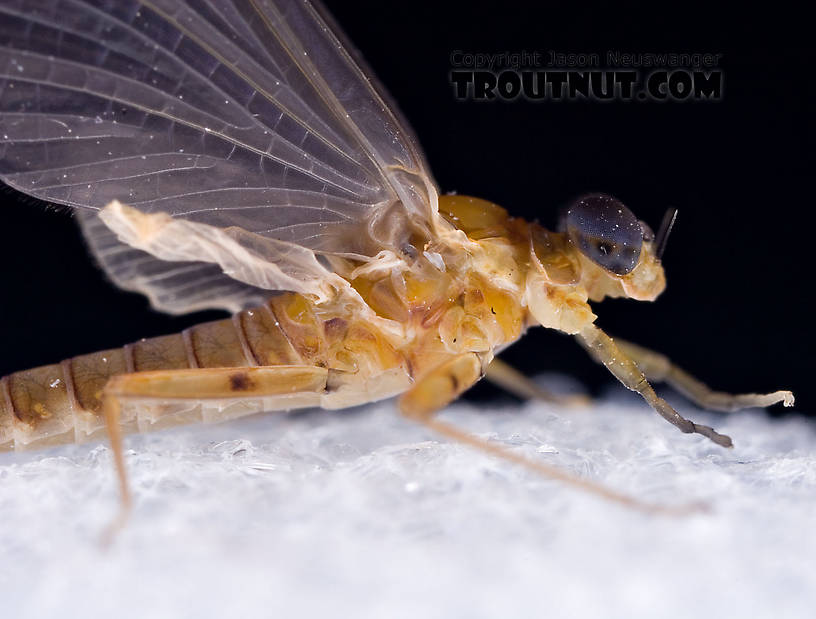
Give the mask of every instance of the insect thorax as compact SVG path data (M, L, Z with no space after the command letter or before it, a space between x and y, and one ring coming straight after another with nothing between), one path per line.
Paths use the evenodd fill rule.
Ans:
M488 362L494 352L517 340L528 326L539 325L575 334L595 320L588 301L626 294L624 278L612 278L586 261L563 234L550 232L537 224L509 216L503 208L483 200L462 196L441 196L439 202L439 228L431 239L414 239L402 252L384 251L371 261L350 262L335 269L350 285L348 294L322 307L315 308L327 337L338 332L340 325L357 324L357 344L344 335L336 340L341 359L346 359L349 368L358 363L348 351L349 344L360 351L375 349L361 345L360 333L369 330L395 354L404 358L414 377L438 363L441 358L465 352L477 352Z

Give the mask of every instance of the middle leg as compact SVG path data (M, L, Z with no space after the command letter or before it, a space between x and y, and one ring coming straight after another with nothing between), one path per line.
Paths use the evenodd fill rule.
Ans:
M523 466L541 476L559 481L594 495L646 512L673 515L682 515L699 510L702 506L698 504L675 506L670 506L648 503L559 469L526 457L471 434L451 424L437 419L435 414L478 381L482 374L482 362L478 355L470 353L453 358L444 363L422 378L400 398L400 409L406 417L450 439L469 446L495 457Z
M587 396L579 394L566 396L553 393L541 386L508 364L495 357L488 366L484 377L491 382L523 400L538 400L568 407L587 406L591 401Z

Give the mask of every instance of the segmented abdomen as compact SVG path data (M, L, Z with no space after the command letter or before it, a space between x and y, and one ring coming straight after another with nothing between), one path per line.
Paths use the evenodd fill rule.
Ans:
M123 347L74 357L61 363L18 372L0 379L0 450L21 449L61 443L82 442L104 435L104 419L101 412L101 396L109 377L119 374L154 370L285 365L325 365L327 335L336 325L324 325L315 315L306 300L292 293L275 296L265 305L242 312L228 319L196 325L178 334L146 339ZM127 431L139 431L181 423L205 420L201 406L185 403L176 408L140 406L137 413L122 422Z

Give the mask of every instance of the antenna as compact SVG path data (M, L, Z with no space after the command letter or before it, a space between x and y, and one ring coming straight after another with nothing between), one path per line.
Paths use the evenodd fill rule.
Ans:
M667 209L664 215L658 232L656 236L656 255L659 260L664 253L669 235L673 227L677 217L678 209L673 207Z

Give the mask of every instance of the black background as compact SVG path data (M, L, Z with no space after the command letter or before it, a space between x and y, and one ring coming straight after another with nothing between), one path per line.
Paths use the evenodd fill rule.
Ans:
M584 192L605 191L619 198L655 228L667 206L677 206L681 212L664 260L669 288L654 304L614 299L595 306L601 328L664 352L714 387L735 391L795 390L798 410L814 412L811 310L815 223L809 119L812 90L808 38L795 33L796 16L737 13L724 9L659 6L649 8L545 7L505 2L483 7L472 3L329 2L330 10L393 96L418 135L441 189L487 198L520 215L553 226L558 208ZM207 312L174 319L152 311L141 296L116 291L91 264L70 216L3 191L0 245L0 374L180 329L219 314ZM706 52L721 53L726 92L721 102L457 102L449 78L451 52L552 51L567 52ZM537 328L503 356L526 372L562 371L577 377L595 392L612 379L569 338ZM496 390L480 384L469 397L480 399L499 396Z

